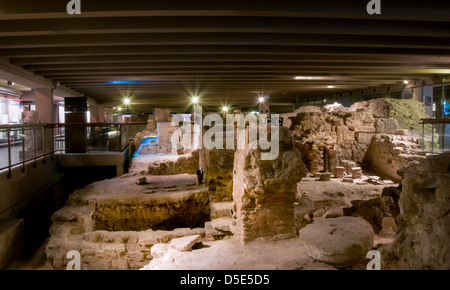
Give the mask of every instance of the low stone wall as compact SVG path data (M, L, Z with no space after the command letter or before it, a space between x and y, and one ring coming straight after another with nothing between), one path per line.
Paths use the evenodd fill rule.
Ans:
M400 213L397 219L399 227L394 243L382 248L382 269L427 269L446 270L450 269L450 193L450 151L446 153L434 156L430 156L416 164L408 167L404 170L402 181L402 190L399 201Z
M148 167L148 174L153 175L166 175L185 174L183 173L192 174L196 174L196 172L199 168L199 151L195 151L191 154L178 157L176 161L167 160L163 160L151 163Z
M391 178L395 181L399 181L401 177L398 175L397 171L414 163L424 158L426 154L417 143L414 138L407 136L376 134L372 140L365 156L365 166L375 171Z
M69 260L65 257L70 250L78 250L81 254L81 269L137 269L149 263L151 259L150 249L155 243L167 242L173 238L198 234L203 235L205 231L203 225L209 218L210 209L208 188L195 185L196 176L154 177L148 185L136 185L134 176L125 175L119 178L97 182L74 192L69 198L65 206L53 214L49 241L46 247L47 258L55 269L65 269ZM177 224L181 228L173 229ZM193 228L197 226L202 228Z

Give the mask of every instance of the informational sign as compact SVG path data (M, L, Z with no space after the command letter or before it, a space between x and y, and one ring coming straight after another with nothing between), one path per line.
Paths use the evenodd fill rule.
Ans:
M450 100L445 100L444 103L444 116L450 116Z

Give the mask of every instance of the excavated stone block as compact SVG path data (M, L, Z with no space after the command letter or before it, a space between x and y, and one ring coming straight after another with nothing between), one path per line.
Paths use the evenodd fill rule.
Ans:
M192 247L195 244L200 241L201 237L200 235L192 235L194 236L190 236L174 239L172 239L170 243L170 247L178 251L189 251Z
M214 219L222 217L232 217L233 213L233 202L215 202L211 203L211 219Z
M397 120L393 119L389 119L381 118L375 121L375 125L376 133L381 133L392 134L396 133L399 129L399 126Z
M374 232L371 225L363 219L354 217L338 217L340 218L320 219L312 224L302 228L299 232L301 242L303 243L309 256L315 260L329 264L338 267L346 267L365 259L367 253L372 247L374 239Z
M355 179L360 179L362 176L362 171L361 167L353 167L351 168L352 178Z
M237 221L235 228L236 233L242 241L247 242L260 238L267 238L295 236L294 202L297 190L297 183L308 173L303 163L301 152L295 149L287 128L280 126L279 154L275 160L261 160L262 151L258 149L253 150L243 149L236 151L234 161L233 199L235 204Z
M331 173L327 172L325 172L320 175L320 179L318 180L323 181L330 181L331 175Z
M334 174L335 178L342 178L346 175L346 171L344 167L340 166L336 166L334 169Z

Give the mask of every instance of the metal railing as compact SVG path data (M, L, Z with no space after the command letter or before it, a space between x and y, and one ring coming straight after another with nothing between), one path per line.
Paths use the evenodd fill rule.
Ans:
M421 119L422 128L421 145L423 150L430 153L441 153L445 151L450 151L450 118L445 119Z
M145 130L147 123L84 123L82 124L47 124L13 125L0 125L0 171L8 170L8 178L11 178L11 169L16 166L22 166L22 171L25 171L25 163L32 161L35 168L39 158L48 156L52 156L56 153L89 153L112 152L123 152L129 145L129 140L133 138L137 132Z

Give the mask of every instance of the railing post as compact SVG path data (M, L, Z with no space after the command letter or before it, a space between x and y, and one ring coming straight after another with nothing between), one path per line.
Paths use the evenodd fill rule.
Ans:
M10 133L10 129L7 129L7 133L8 147L8 172L7 177L9 180L12 176L11 171L11 162L12 164L11 155L11 146Z
M25 171L25 162L26 158L25 147L25 130L26 129L22 128L22 156L23 162L21 171L22 171L23 174Z
M431 151L434 152L434 124L431 124L432 133L430 134L432 134L431 143Z
M119 123L118 128L119 136L119 140L118 147L119 145L118 152L121 152L122 144L122 127Z
M43 148L43 164L46 164L45 157L46 159L46 143L47 139L45 126L43 127L42 128L42 132Z
M33 143L34 147L34 159L33 168L36 168L37 152L37 139L36 126L34 129L33 139L34 139Z

